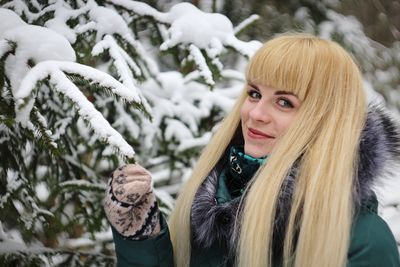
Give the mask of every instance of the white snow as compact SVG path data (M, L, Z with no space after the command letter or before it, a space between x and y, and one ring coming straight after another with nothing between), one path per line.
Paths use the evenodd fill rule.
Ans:
M90 18L96 23L95 27L97 31L97 36L96 34L97 41L100 41L103 35L109 34L118 33L122 36L129 34L129 30L125 22L121 16L114 10L108 8L102 7L96 6L98 7L92 7L89 13Z
M255 22L256 20L260 19L260 16L255 14L248 17L248 18L243 21L238 25L234 28L234 31L235 35L251 24Z
M33 88L32 88L37 81L43 79L54 71L62 71L66 73L78 74L94 82L98 82L101 86L108 87L113 93L118 95L128 102L135 102L140 103L141 101L136 88L128 88L124 86L114 78L108 74L93 68L81 64L63 61L56 61L48 60L48 61L38 64L24 77L16 98L24 98L28 96Z
M190 55L189 59L193 59L199 69L199 75L205 79L205 82L211 86L213 86L215 83L213 79L212 73L208 67L206 61L206 60L199 49L199 48L194 45L190 45L189 47Z
M2 39L3 34L7 31L13 29L17 27L26 25L26 23L14 12L8 9L2 8L0 8L0 17L2 21L0 24L0 39Z
M366 92L368 102L384 103L385 102L383 96L376 92L373 88L371 84L371 83L368 82L364 80L364 81L363 85Z
M173 209L175 202L175 200L171 197L170 193L169 195L165 190L160 190L154 189L154 192L157 197L161 202L162 203L166 205L169 211Z
M36 185L36 193L39 200L44 202L45 201L47 200L50 194L50 193L46 184L47 183L42 182Z
M5 194L1 196L0 201L0 208L3 208L5 203L8 201L11 196L11 194L15 191L20 188L20 187L23 183L22 178L21 180L18 176L18 173L14 171L9 169L8 171L7 169L7 191Z
M44 27L29 25L24 26L20 26L4 32L2 36L4 40L15 42L17 46L14 55L9 55L5 61L5 72L10 81L13 94L16 95L21 81L29 70L28 61L30 60L36 64L43 61L50 60L58 60L75 61L75 52L67 39L58 33Z
M76 32L66 25L66 24L65 20L64 20L59 17L56 17L47 21L46 20L45 26L50 29L61 34L71 43L75 43L77 36L76 37Z
M71 118L67 117L69 118L64 118L57 121L54 125L55 131L52 136L51 136L53 140L56 140L60 138L60 136L65 134L66 132L67 127L69 127L72 121L72 118Z
M123 0L110 0L108 1L118 6L121 6L136 13L148 16L155 17L162 15L162 13L151 7L147 4L139 1Z
M135 88L134 81L132 78L132 73L131 68L137 76L141 75L141 70L139 67L130 57L116 42L114 38L110 35L106 35L103 40L97 43L94 47L92 51L92 55L96 56L103 52L104 50L108 49L111 57L113 58L115 67L116 67L118 73L123 84L129 88Z
M241 41L235 37L235 31L231 22L226 16L218 13L208 13L200 10L190 3L179 3L175 5L167 12L160 12L149 6L138 1L122 0L109 0L113 3L124 7L140 15L147 15L153 17L158 21L163 22L170 25L167 31L168 37L160 47L161 50L166 50L179 44L192 44L201 49L206 49L212 47L217 38L222 45L230 46L237 50L242 54L249 57L262 45L257 41L245 42ZM246 24L257 18L253 16L249 21L243 22Z
M165 131L165 138L171 140L173 139L178 140L183 140L192 138L192 135L190 131L181 121L174 119L166 119L165 121L168 126L167 127Z
M212 135L211 132L208 132L202 136L198 138L187 139L183 139L180 144L177 148L177 151L182 151L195 147L203 147L206 145L207 145L210 140Z
M144 124L141 129L145 147L153 147L154 139L158 139L161 134L159 130L163 122L167 125L165 137L168 141L173 139L178 143L179 151L190 148L190 144L199 143L198 130L198 124L203 119L207 119L213 107L217 107L225 112L229 111L233 104L235 99L242 90L242 85L225 88L217 88L212 91L206 86L198 83L188 81L178 72L171 71L162 73L157 77L161 83L162 89L154 82L149 82L142 85L144 96L151 102L156 104L153 108L152 114L153 118L152 124L143 120ZM179 118L180 123L173 119L174 118Z
M137 122L133 119L131 114L127 113L123 108L122 106L117 106L118 117L112 126L119 129L126 128L129 133L135 138L138 138L141 130L140 127Z
M169 12L165 13L157 18L172 25L169 29L170 39L166 41L161 45L161 49L167 49L174 46L179 43L192 43L200 48L207 48L211 40L214 38L220 39L223 43L226 38L234 34L233 26L229 19L224 16L224 15L216 13L206 13L201 11L191 4L187 3L181 3L172 7Z
M171 176L170 170L166 169L158 171L155 172L152 172L152 179L153 183L158 183L169 180L169 179Z
M372 44L371 46L372 41L364 33L362 24L353 16L346 16L338 13L330 9L327 13L328 20L323 22L318 25L320 37L327 39L332 39L334 34L340 34L343 39L343 45L346 47L351 47L351 49L355 51L355 53L359 55L363 55L362 59L363 67L370 70L372 66L370 61L379 58L376 50Z
M36 82L50 75L50 80L56 90L66 96L78 106L80 115L87 120L95 132L99 137L108 141L108 143L119 149L124 156L131 158L134 154L134 150L123 138L108 122L103 116L73 83L65 76L64 72L78 73L85 77L90 77L99 82L101 85L111 87L114 93L124 97L127 101L141 101L135 92L124 87L117 81L109 75L95 69L82 65L76 63L68 62L47 61L38 64L33 68L29 72L22 81L20 90L14 95L18 99L23 99L31 94L31 92L35 87ZM26 125L28 121L29 107L23 107L20 102L17 108L17 119L22 125Z

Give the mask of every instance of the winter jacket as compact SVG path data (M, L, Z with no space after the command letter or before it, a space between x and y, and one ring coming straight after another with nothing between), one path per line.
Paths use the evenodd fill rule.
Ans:
M377 211L378 204L372 186L385 171L387 163L400 158L400 130L394 121L380 109L372 107L368 114L359 149L360 157L353 197L355 201L356 212L354 216L351 232L347 267L400 267L400 258L395 239L388 226L383 219L378 216ZM217 193L224 199L230 199L223 191L221 196L220 184L221 168L216 167L210 174L199 188L194 200L191 217L193 237L190 267L232 266L232 259L229 255L230 248L234 245L232 229L240 198L238 197L228 201L216 201ZM158 266L162 267L173 266L173 253L167 223L161 218L162 231L155 237L146 240L136 241L126 239L113 229L113 234L119 267L128 266ZM283 225L287 219L291 196L296 175L296 167L293 167L283 186L279 203L277 208L278 214L276 226ZM284 230L278 227L273 233L281 237ZM279 251L279 247L274 249Z

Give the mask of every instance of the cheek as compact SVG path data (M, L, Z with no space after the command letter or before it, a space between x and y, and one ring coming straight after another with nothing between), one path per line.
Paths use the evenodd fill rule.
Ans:
M242 123L246 121L248 117L248 113L249 113L247 108L245 104L244 103L240 111L240 118Z
M279 133L280 136L284 134L288 129L293 121L294 115L293 116L285 117L281 117L281 118L277 120L278 129Z

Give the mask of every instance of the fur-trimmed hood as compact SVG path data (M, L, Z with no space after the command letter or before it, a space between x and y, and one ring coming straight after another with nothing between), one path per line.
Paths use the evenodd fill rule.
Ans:
M359 207L368 201L374 194L373 189L373 185L390 169L390 165L400 162L400 126L383 108L376 105L370 105L368 111L366 122L360 141L358 170L353 191L353 196L356 207ZM238 212L240 197L223 204L217 204L216 195L218 184L218 178L222 168L218 165L208 176L199 188L195 196L191 213L191 221L193 237L193 245L206 248L217 242L232 248L235 238L233 231L235 222ZM282 225L287 219L292 195L294 191L294 183L297 170L296 166L294 166L284 182L278 203L275 225ZM274 238L283 238L283 229L276 229Z

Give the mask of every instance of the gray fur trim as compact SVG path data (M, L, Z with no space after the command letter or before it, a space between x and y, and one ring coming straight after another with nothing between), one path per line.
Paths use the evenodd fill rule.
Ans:
M218 173L214 169L204 182L199 188L195 196L195 200L192 206L191 214L192 228L194 244L206 248L210 247L215 242L219 242L223 245L227 245L233 233L235 216L238 208L240 199L238 198L230 202L220 205L217 204L217 200L215 198L218 182Z
M390 170L389 165L400 161L400 128L399 123L394 120L382 107L372 104L369 107L365 126L361 136L359 152L358 174L356 176L354 192L354 199L357 205L360 205L369 199L373 193L373 185L378 182L378 178L383 176L387 172Z
M353 193L356 206L360 206L373 195L373 186L377 179L384 174L391 162L400 162L400 127L396 121L388 115L384 109L375 105L370 105L365 126L361 136L359 152L358 174L356 175L355 186ZM215 197L218 184L218 174L216 167L205 180L196 193L191 212L191 219L193 238L193 245L205 248L209 247L215 242L226 245L233 250L236 238L233 233L235 221L237 217L239 203L240 199L238 198L231 202L218 206ZM283 238L284 231L290 208L292 195L294 190L295 179L297 172L297 168L295 165L284 182L277 207L277 215L275 219L275 226L281 226L275 229L275 233L274 238Z

